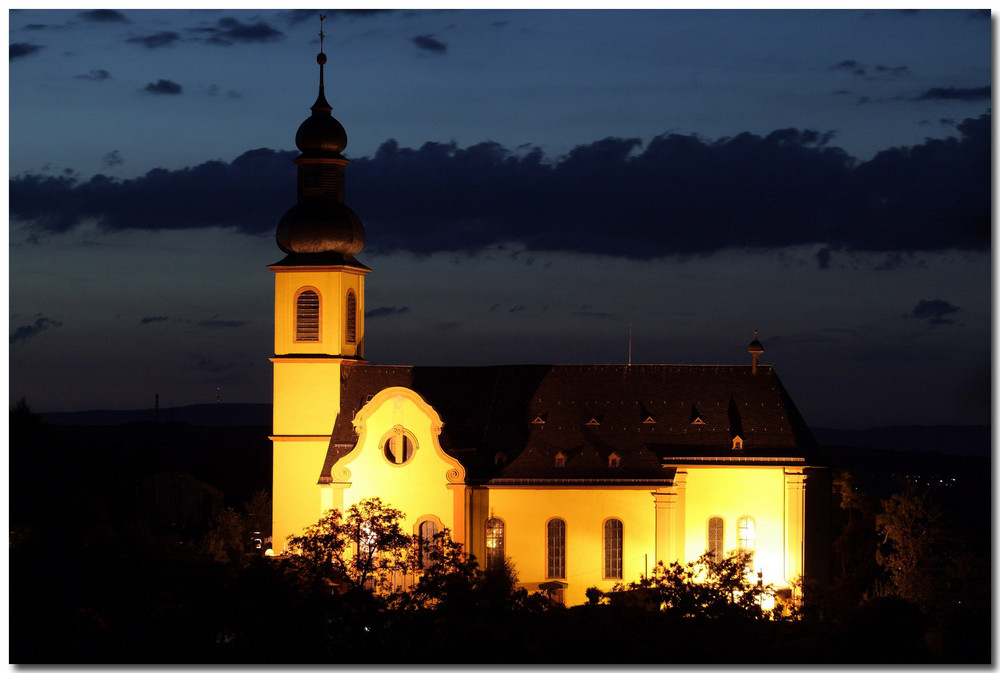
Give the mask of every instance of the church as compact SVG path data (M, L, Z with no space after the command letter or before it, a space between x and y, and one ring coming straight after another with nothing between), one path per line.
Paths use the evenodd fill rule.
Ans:
M604 365L512 365L484 367L370 365L365 354L365 283L371 270L356 258L366 244L363 222L345 203L346 132L324 96L322 49L318 98L296 133L297 201L277 224L276 240L285 257L269 267L275 274L273 385L273 551L285 553L288 536L298 534L330 508L343 509L372 496L405 513L404 531L425 540L444 528L485 566L509 556L523 588L544 591L569 605L583 603L588 586L605 590L640 578L659 562L691 562L707 552L720 555L739 548L753 552L753 570L763 582L790 594L803 577L823 579L828 561L824 514L831 487L810 432L772 367L758 363L763 348L755 332L745 363L733 365L614 364Z

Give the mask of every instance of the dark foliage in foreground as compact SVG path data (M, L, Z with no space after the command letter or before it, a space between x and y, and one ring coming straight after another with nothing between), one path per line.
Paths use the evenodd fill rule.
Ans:
M990 661L989 574L957 566L951 572L966 585L959 594L930 595L931 610L893 595L876 596L872 589L883 576L875 561L877 503L845 484L834 584L827 591L806 587L814 606L797 621L768 621L739 615L694 618L627 605L586 605L567 609L517 597L503 577L487 577L466 559L444 560L455 573L435 575L410 604L391 604L360 589L338 595L304 577L294 563L265 558L237 543L264 506L257 491L270 480L265 461L243 461L244 476L232 476L235 463L203 449L184 451L200 441L196 429L162 425L60 430L41 424L24 403L11 413L10 628L10 662L20 664L81 664L502 663L624 664L629 663L937 663L986 663ZM241 487L209 526L175 527L145 520L135 508L136 483L150 471L179 468L217 484L224 474ZM211 443L224 439L208 429L200 429ZM242 449L244 458L257 455L247 442ZM240 432L229 428L230 442Z

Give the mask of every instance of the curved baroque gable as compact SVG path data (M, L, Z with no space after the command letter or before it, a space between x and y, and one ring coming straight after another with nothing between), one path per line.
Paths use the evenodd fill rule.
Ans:
M446 465L444 477L449 484L462 484L465 480L465 470L458 460L444 452L439 441L443 423L438 412L416 392L406 387L397 386L383 389L359 410L352 422L358 437L355 447L332 466L331 475L334 481L342 481L338 477L351 475L347 466L356 460L364 449L370 445L377 450L381 449L370 440L381 443L382 438L398 428L404 428L418 438L419 447L417 451L431 450L438 459ZM375 428L374 418L381 419Z

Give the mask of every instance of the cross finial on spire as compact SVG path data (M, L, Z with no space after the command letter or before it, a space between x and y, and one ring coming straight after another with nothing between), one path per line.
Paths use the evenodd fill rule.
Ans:
M320 23L321 23L319 35L321 44L321 53L323 50L323 41L324 37L323 26L323 22L327 16L320 14Z

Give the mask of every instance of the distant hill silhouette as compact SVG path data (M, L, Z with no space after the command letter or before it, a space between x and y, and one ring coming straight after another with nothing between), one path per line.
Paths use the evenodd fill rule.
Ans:
M851 447L881 449L896 451L934 452L949 455L989 456L991 452L991 427L987 425L956 426L952 425L937 425L933 426L891 426L871 428L862 430L851 430L812 428L813 433L819 443L825 447Z
M123 410L95 410L79 412L56 412L39 414L43 422L52 425L113 426L128 423L143 422L184 423L195 426L208 427L221 427L254 425L270 427L272 422L271 404L251 404L218 403L214 404L200 404L159 409L158 413L153 409Z

